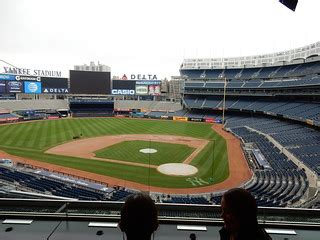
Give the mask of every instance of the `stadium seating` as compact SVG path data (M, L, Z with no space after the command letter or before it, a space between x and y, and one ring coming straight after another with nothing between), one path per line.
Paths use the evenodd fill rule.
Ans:
M248 126L271 136L285 148L303 162L319 176L320 174L320 146L319 142L320 138L320 133L316 130L299 124L273 119L261 117L240 117L234 118L230 117L227 123L227 127L232 129L236 129L240 128L244 126Z
M9 182L17 184L18 187L24 188L41 193L51 194L53 195L82 200L106 200L105 194L101 192L84 188L59 181L54 180L33 174L19 171L13 168L0 167L0 179Z
M260 167L262 170L255 171L255 179L251 185L246 187L256 198L258 205L267 206L285 206L289 203L291 204L297 201L304 194L308 183L305 177L295 164L291 161L263 136L255 132L249 130L245 127L235 127L230 129L246 143L251 143L258 149L259 149L271 166L271 169L266 170ZM228 122L233 120L228 119Z
M69 106L68 101L64 100L40 100L42 101L36 100L4 100L0 101L0 108L2 108L7 109L11 111L28 110L44 110L63 109L69 109Z

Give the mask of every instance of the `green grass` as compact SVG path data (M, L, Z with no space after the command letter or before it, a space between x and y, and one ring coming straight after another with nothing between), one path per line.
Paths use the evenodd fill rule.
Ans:
M85 118L81 119L74 119L50 120L0 126L0 149L14 155L30 158L40 161L73 168L141 183L145 184L149 183L154 186L174 188L184 188L202 186L214 184L222 181L227 178L229 173L228 166L225 140L215 133L211 128L211 124L155 120L124 119L108 118ZM43 152L52 147L73 140L73 137L81 133L84 138L106 135L133 134L158 134L186 136L210 140L210 143L197 156L191 163L199 169L198 173L190 178L188 177L177 177L167 176L160 173L155 169L125 165L118 163L111 163L72 157L68 157L46 154ZM198 185L194 186L191 180L199 180Z
M123 161L155 165L159 165L167 163L179 163L184 161L195 149L183 144L173 144L160 142L148 141L125 141L120 143L119 143L95 152L97 157L109 159L114 159ZM157 150L157 153L148 154L140 152L140 149L151 148Z

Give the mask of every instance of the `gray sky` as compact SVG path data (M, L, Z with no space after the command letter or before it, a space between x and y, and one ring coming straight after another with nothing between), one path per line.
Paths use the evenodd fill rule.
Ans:
M320 0L300 0L295 13L288 9L276 0L85 0L0 0L0 59L5 60L21 68L60 70L67 76L67 71L75 65L98 61L111 67L112 75L133 74L157 74L161 78L179 74L179 67L184 58L225 57L243 56L269 53L286 50L310 44L320 40L319 21ZM1 71L4 64L0 61Z

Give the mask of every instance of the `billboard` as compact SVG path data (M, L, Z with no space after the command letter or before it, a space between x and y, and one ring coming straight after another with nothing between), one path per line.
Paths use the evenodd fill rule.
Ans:
M16 75L15 78L15 80L20 81L36 81L40 82L41 81L41 77L35 76L24 76Z
M153 95L151 96L159 95L161 94L160 85L136 85L136 94L139 95Z
M6 86L5 81L1 81L0 79L0 94L2 94L6 92Z
M110 94L111 90L111 76L110 72L100 72L86 71L82 71L70 70L70 93L77 94Z
M173 120L176 121L186 121L184 122L188 121L188 117L174 116L173 115Z
M148 86L149 90L148 95L160 95L161 93L160 89L160 85L150 85Z
M41 77L42 89L42 93L57 94L68 94L69 92L68 83L68 79L66 78L55 78L45 77Z
M23 91L23 83L19 81L7 81L6 84L6 92L9 93L22 93Z
M40 82L41 81L41 77L35 76L16 75L12 75L0 74L0 80L15 81L36 81Z
M113 83L113 89L126 89L135 90L136 81L128 80L113 80L112 85Z
M148 80L140 81L142 80L137 81L133 80L113 80L112 94L117 95L150 95L152 96L161 94L161 90L160 85L161 85L161 81Z
M0 74L0 80L6 80L11 81L16 80L15 77L15 75L12 75Z
M24 81L24 90L25 90L24 92L28 94L40 94L41 92L41 82L34 82Z
M136 85L135 87L136 81L126 80L113 80L112 84L112 86L113 84L111 93L114 95L135 95L136 93Z
M146 85L136 85L136 94L139 95L148 95L148 86Z

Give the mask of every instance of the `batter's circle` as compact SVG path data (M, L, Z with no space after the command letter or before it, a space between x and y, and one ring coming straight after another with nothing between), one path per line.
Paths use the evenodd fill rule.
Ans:
M157 170L161 173L166 175L175 176L188 176L196 174L198 171L199 170L195 167L191 165L182 163L166 163L168 164L163 164L158 167Z

